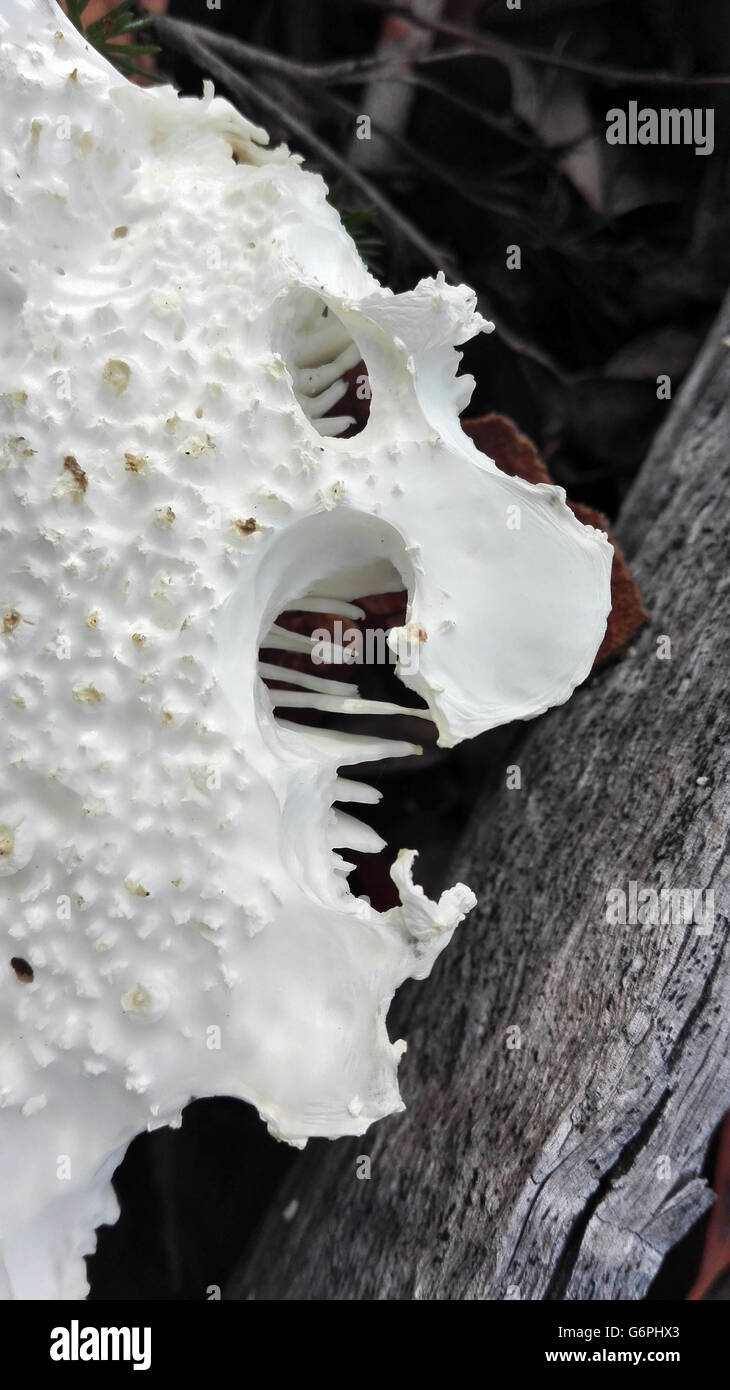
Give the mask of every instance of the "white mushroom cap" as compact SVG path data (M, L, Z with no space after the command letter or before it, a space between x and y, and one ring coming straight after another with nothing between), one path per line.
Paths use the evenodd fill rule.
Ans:
M346 715L379 712L353 692L334 694L324 675L275 696L264 683L260 647L308 645L277 629L276 617L296 603L345 605L376 589L409 588L406 630L391 634L404 681L425 697L444 745L561 702L590 669L609 613L611 546L572 516L559 489L506 478L467 441L458 422L472 383L457 376L458 345L485 328L470 291L432 278L396 296L370 276L329 202L323 182L206 88L201 102L128 84L78 36L52 0L6 0L0 18L0 219L5 255L0 277L0 902L8 962L0 961L0 1281L9 1297L80 1297L95 1225L116 1215L109 1177L130 1139L142 1129L175 1122L191 1096L230 1094L254 1103L274 1133L299 1146L311 1135L355 1134L402 1106L395 1074L404 1044L390 1042L384 1021L393 992L407 976L423 977L474 900L463 884L431 903L411 879L412 851L400 853L393 870L402 905L383 915L350 894L340 846L379 847L375 834L332 803L377 800L374 790L338 774L349 766L415 751L411 743L290 724L285 713L301 701ZM348 438L331 414L356 355L365 359L373 394L367 427Z

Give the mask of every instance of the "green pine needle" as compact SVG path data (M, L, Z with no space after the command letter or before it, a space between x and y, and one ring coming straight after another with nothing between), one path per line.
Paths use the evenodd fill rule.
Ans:
M123 73L142 76L152 81L165 81L156 71L136 65L134 58L160 53L159 45L143 43L118 43L119 39L136 33L152 24L152 18L138 17L134 7L134 0L122 0L104 16L85 26L83 16L90 0L68 0L67 6L69 18L86 40Z
M367 268L374 274L378 274L381 267L384 248L384 241L377 222L377 216L375 210L369 207L360 209L344 208L340 205L343 194L341 182L337 182L330 192L330 200L340 213L343 226L352 238Z

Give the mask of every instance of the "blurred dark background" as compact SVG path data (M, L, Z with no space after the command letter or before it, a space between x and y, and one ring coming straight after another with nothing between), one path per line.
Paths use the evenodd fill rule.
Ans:
M222 0L220 10L209 10L204 0L169 0L168 15L200 27L171 37L160 27L158 71L187 92L198 94L206 67L204 41L234 34L248 46L243 54L219 45L213 50L244 80L246 97L216 74L216 88L319 169L372 271L398 291L440 268L477 289L480 308L498 330L466 347L464 366L478 381L468 415L497 409L532 437L569 495L614 516L671 401L657 396L657 377L669 375L674 396L708 329L730 277L729 129L730 8L717 0L532 0L513 11L501 0L412 0L426 27L374 0ZM122 1206L120 1223L100 1231L98 1253L89 1262L92 1297L203 1299L225 1284L296 1153L270 1139L251 1107L226 1099L197 1101L186 1110L182 1128L135 1139L115 1179ZM406 842L423 851L418 868L427 891L438 894L448 881L448 861L477 792L483 793L522 733L508 728L445 755L431 746L417 768L383 769L384 804L371 820L394 848ZM714 151L705 157L689 146L619 146L606 143L606 112L629 104L714 109ZM666 1260L652 1296L684 1298L697 1269L704 1222ZM385 866L359 863L353 891L368 891L376 904ZM356 140L356 117L371 115L371 140ZM407 1019L409 986L396 1005L398 1019Z

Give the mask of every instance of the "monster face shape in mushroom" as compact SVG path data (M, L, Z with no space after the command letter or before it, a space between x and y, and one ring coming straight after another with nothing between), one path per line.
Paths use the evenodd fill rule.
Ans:
M346 849L380 849L379 837L337 805L378 799L367 782L347 777L352 766L419 751L412 743L348 732L348 716L380 712L350 684L305 674L275 692L262 650L307 644L276 621L289 608L352 615L362 594L407 588L407 622L388 639L444 746L564 701L589 672L609 611L610 545L569 513L560 489L508 478L475 449L458 424L473 383L457 375L458 345L485 328L470 291L435 277L400 295L381 287L363 265L317 177L205 87L202 101L130 85L85 44L51 0L10 0L0 20L2 187L0 518L0 663L2 668L0 886L7 963L0 978L0 1266L8 1297L82 1296L95 1224L116 1216L110 1176L133 1135L175 1121L191 1096L234 1095L254 1104L275 1135L301 1146L309 1136L355 1134L402 1106L395 1073L405 1044L388 1039L386 1009L403 979L424 976L475 899L460 883L432 903L412 881L412 852L402 850L392 869L402 904L383 915L348 891ZM370 384L369 420L357 433L345 405L345 374L362 363ZM291 710L309 705L340 716L340 731L294 723Z

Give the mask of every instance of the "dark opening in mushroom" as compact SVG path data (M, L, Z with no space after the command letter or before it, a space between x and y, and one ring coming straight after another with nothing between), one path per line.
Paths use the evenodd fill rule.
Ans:
M31 983L34 978L34 972L32 966L24 958L15 956L11 958L10 964L15 973L18 980L22 983Z

